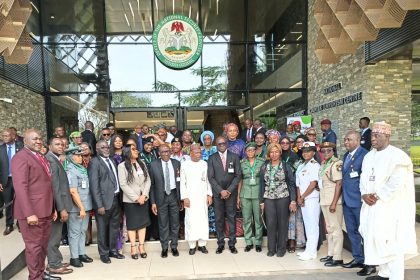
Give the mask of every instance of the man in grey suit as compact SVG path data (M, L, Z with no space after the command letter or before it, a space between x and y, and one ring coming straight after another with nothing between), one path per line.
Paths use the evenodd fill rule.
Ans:
M159 231L162 250L161 255L162 259L168 257L168 248L169 238L171 241L171 250L173 256L179 256L178 249L177 251L179 227L179 212L182 207L180 200L180 165L179 161L170 158L171 152L169 146L166 144L159 146L160 158L153 161L150 165L149 171L151 180L151 190L150 198L152 206L152 212L158 216Z
M225 224L225 212L228 223L229 229L229 239L228 243L231 253L237 254L237 249L235 248L236 240L236 202L238 190L237 188L241 178L241 170L239 157L235 154L227 150L227 139L221 136L216 139L216 143L218 152L210 156L208 162L208 178L212 187L214 204L216 219L216 228L218 243L216 254L220 254L223 252L225 244L224 238Z
M63 225L68 219L68 212L72 206L71 196L69 190L69 184L67 175L58 157L64 154L64 144L60 138L51 138L49 141L49 152L45 155L50 164L51 174L51 179L53 188L54 200L54 206L58 216L56 220L52 222L51 233L48 244L48 265L47 270L52 274L68 274L74 271L68 267L69 263L63 263L63 258L59 249L61 238Z
M96 145L97 156L92 159L88 165L89 184L90 188L97 226L98 237L98 249L102 263L111 263L110 257L124 260L125 256L117 252L117 238L119 231L119 227L121 208L119 197L120 189L118 180L117 169L113 160L109 158L110 154L110 147L106 140L99 140Z

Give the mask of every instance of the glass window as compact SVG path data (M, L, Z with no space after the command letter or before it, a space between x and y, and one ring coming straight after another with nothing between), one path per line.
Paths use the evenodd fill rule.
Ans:
M109 44L108 47L109 71L111 82L110 87L112 91L150 91L154 89L155 78L154 73L154 57L152 45L147 45Z
M201 87L201 70L200 72L201 64L201 59L198 59L198 61L188 69L182 70L175 70L168 68L162 64L159 60L155 58L156 62L156 80L155 91L167 91L190 90L196 90Z
M264 43L258 44L250 44L249 47L249 62L248 60L249 84L251 89L289 88L302 80L302 48L301 44Z
M159 22L165 17L169 15L176 14L180 14L188 17L192 19L197 23L199 22L199 1L195 0L186 1L164 0L153 0L154 6L154 12L155 26Z
M106 26L108 34L117 33L139 33L143 35L150 34L153 32L151 0L136 0L138 1L122 0L118 1L112 0L105 0L106 18Z

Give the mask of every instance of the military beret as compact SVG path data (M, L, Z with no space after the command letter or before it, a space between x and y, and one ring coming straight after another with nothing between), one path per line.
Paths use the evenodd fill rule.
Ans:
M325 119L321 121L321 125L327 124L330 125L332 124L330 120L329 119Z
M336 148L336 145L334 143L330 142L324 142L320 144L320 147L323 148Z
M180 138L176 137L174 137L171 141L171 143L177 142L181 143L182 142Z
M250 142L246 144L245 149L246 150L249 148L255 148L253 149L257 148L257 144L254 142Z
M144 138L143 141L145 143L153 143L154 142L154 138L152 137L146 137L148 138Z

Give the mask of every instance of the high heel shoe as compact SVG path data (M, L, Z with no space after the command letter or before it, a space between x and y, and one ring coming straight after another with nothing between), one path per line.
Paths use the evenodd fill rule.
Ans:
M138 253L133 254L132 252L132 248L137 246L135 245L131 245L131 255L132 259L133 259L137 260L139 256L138 257Z
M140 248L142 245L144 250L144 242L143 244L139 244L139 250L141 259L142 258L147 258L147 253L145 252L142 253L141 249Z

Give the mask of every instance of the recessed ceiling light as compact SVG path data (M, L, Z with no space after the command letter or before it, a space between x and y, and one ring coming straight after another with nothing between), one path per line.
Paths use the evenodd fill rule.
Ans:
M55 16L53 15L50 16L51 19L55 19Z

